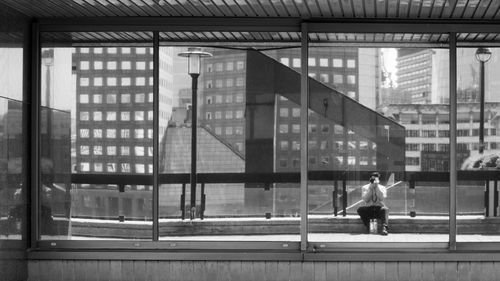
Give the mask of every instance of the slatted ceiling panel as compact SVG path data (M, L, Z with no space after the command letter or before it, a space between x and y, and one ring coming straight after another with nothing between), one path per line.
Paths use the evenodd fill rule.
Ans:
M223 16L230 16L235 14L227 7L227 5L221 0L211 0L211 1L216 8L222 15Z
M59 7L58 8L69 14L66 16L75 16L79 17L84 16L88 16L92 14L90 13L84 9L83 9L77 4L70 2L64 1L60 1L55 4Z
M244 17L246 16L244 11L240 8L238 4L236 4L234 0L224 0L224 1L228 7L228 8L231 12L231 14L233 14L237 16L238 17Z
M169 4L171 10L175 10L175 9L171 7L183 7L192 14L195 15L207 16L212 14L209 9L198 0L193 0L189 1L183 0L176 0L174 4Z
M419 18L421 13L422 7L422 0L414 0L410 3L409 10L409 18Z
M317 4L316 0L311 0L313 1L306 1L305 3L311 15L311 17L318 18L323 18L325 17L319 6Z
M363 2L365 0L352 0L351 3L351 5L353 13L353 17L356 18L366 18L364 5Z
M492 0L492 1L487 9L484 14L482 18L485 19L493 19L495 16L500 6L500 1L494 0Z
M400 3L398 7L398 17L401 18L407 18L407 17L409 10L409 1L411 0L400 0Z
M500 34L495 34L489 33L491 34L487 34L485 38L482 40L488 41L492 41Z
M423 0L422 2L421 9L419 17L422 18L429 18L431 15L433 2L436 0Z
M250 17L254 17L258 15L255 12L248 4L245 0L232 0L244 14L245 16Z
M331 18L334 16L332 12L331 8L328 2L327 1L317 0L316 0L316 4L321 13L321 17L326 18Z
M392 0L374 0L375 4L375 16L378 18L396 17L398 12L398 4L396 1Z
M373 34L366 34L366 41L369 42L373 42L375 37L375 35Z
M317 36L317 40L321 41L325 41L329 40L329 38L328 34L324 33L318 33Z
M440 14L441 15L444 8L445 2L445 0L433 0L433 1L430 14L430 18L440 18Z
M364 17L369 18L374 18L376 15L375 10L376 0L371 0L363 2L362 0L362 5L364 5Z
M390 34L386 34L385 39L387 42L392 42L394 39L395 38L395 34L389 33Z
M482 19L483 18L486 11L491 4L493 0L482 0L478 5L478 6L473 15L472 14L472 18L478 19Z
M366 37L365 34L355 34L355 41L365 41Z
M384 42L388 40L386 40L387 36L386 36L387 34L376 33L375 35L374 33L374 38L373 36L372 42Z
M152 12L154 16L160 16L165 14L165 10L164 12L163 9L158 6L160 5L156 5L156 3L150 0L141 0L140 2L136 1L136 5L137 5L140 7L144 7L147 11L151 11L151 14Z
M453 18L457 17L458 18L464 18L467 10L467 7L472 7L473 5L475 9L476 6L472 4L467 6L466 5L467 2L460 2L464 0L462 0L458 0L456 7L453 12L453 13L451 17ZM465 1L469 1L467 0L465 0Z
M477 0L475 4L468 5L464 10L463 16L461 17L466 18L474 18L474 16L479 8L480 1L478 0Z
M209 0L200 0L200 3L206 7L210 12L213 15L217 17L223 17L224 15L220 9L216 6L215 6L213 2Z

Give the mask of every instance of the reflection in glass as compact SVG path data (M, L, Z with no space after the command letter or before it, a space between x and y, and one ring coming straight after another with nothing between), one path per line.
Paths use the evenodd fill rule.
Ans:
M437 131L449 131L448 55L448 50L409 48L390 49L338 47L314 47L309 49L309 56L319 58L319 66L309 66L310 80L310 102L308 140L309 160L309 216L310 242L360 242L374 240L384 242L407 242L421 239L414 235L428 233L429 242L446 242L448 230L448 204L449 188L448 179L438 174L449 170L449 134L442 134L438 137ZM368 233L368 228L363 225L357 212L360 207L371 205L362 199L361 187L370 183L370 174L376 171L380 172L380 184L387 188L387 196L384 203L389 209L388 237L366 237L357 235ZM428 172L425 176L420 172ZM381 229L379 220L379 234Z
M25 129L23 126L23 113L26 109L22 102L0 97L0 136L0 235L0 239L21 240L23 236L26 219L26 204L27 200L26 183L25 141L23 135Z
M458 97L457 146L462 155L457 164L459 179L457 189L458 241L478 242L493 241L500 241L498 230L494 218L500 215L498 204L498 170L500 166L500 139L497 133L498 129L498 119L500 115L500 100L498 92L498 83L496 78L500 71L500 48L458 48L457 53L457 93Z
M178 235L199 235L221 234L232 235L245 234L262 235L263 220L271 220L266 223L272 230L266 234L281 232L273 221L277 217L284 217L291 221L293 231L285 230L291 234L299 234L299 192L298 177L289 184L279 173L290 171L282 168L285 162L280 160L280 149L287 146L280 143L278 135L289 133L290 129L278 125L277 119L281 113L279 100L283 98L282 91L298 96L300 89L300 75L294 70L279 63L280 52L215 48L204 48L214 56L202 60L198 95L197 162L198 183L196 205L196 219L224 220L229 225L239 226L211 230L210 223L194 232L189 227L189 214L189 179L175 181L176 174L190 174L191 106L191 83L185 62L176 58L166 68L173 67L173 76L162 76L173 81L164 91L173 93L173 106L168 127L160 127L160 171L164 177L164 183L160 189L160 235L168 239L173 239L168 231L173 231ZM162 47L162 52L177 54L187 49L179 47ZM168 104L161 104L160 112L169 112ZM295 58L300 58L300 49L294 49ZM299 162L298 151L294 161Z
M153 91L152 83L146 83L152 75L152 69L131 69L131 62L152 62L152 48L112 48L109 53L107 48L43 48L41 59L41 100L43 106L41 110L41 148L40 227L41 239L152 239L152 179L152 156L144 152L153 146L152 133L152 121L143 117L153 108L152 100L146 102L144 97Z

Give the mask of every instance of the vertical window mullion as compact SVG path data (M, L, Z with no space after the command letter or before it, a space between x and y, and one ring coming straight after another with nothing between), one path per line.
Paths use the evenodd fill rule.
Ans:
M308 28L307 23L302 23L301 28L301 99L300 97L301 105L301 109L300 122L301 126L300 137L301 141L300 148L301 146L300 175L300 207L301 219L300 223L301 245L301 251L306 251L308 242L308 165L308 110L309 102L308 57Z
M159 105L159 32L155 30L153 37L153 197L153 241L159 241L159 185L158 181L159 171Z
M30 221L28 231L31 242L30 248L37 248L37 242L40 238L39 233L39 208L40 204L39 199L40 162L40 108L41 104L40 99L40 82L41 76L40 72L41 62L40 63L41 55L40 32L38 23L32 23L32 42L31 46L32 50L31 65L31 80L32 86L31 91L32 93L30 102L31 106L30 110L31 112L30 121L31 145L30 149L31 165L30 167L31 179L29 191L30 199L28 206L28 211L30 215Z
M456 250L456 238L457 232L456 213L457 195L456 191L457 181L457 169L456 156L457 138L456 140L457 132L457 93L456 89L457 85L457 58L456 37L456 33L450 33L449 40L449 52L450 70L449 68L450 78L449 82L450 86L450 109L449 113L450 127L450 187L449 196L450 194L449 211L449 250Z

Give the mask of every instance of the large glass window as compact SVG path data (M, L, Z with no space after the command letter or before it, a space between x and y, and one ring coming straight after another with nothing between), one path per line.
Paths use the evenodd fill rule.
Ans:
M26 140L28 132L26 125L26 114L29 107L23 101L23 42L19 40L22 36L20 25L18 31L1 32L6 35L1 37L0 42L0 92L0 207L0 240L26 240L27 204L27 188L26 184L27 166L26 158L27 154ZM13 242L1 243L1 247L14 247Z
M153 147L153 140L145 135L144 131L153 130L153 122L144 120L143 112L153 110L153 103L144 101L144 93L152 92L152 86L141 82L146 74L152 77L152 70L144 70L143 64L153 60L153 54L134 51L139 47L130 47L131 53L123 57L116 56L116 48L89 48L89 53L78 47L53 47L48 40L42 42L41 87L42 106L41 117L41 172L40 195L41 205L40 232L42 240L64 239L81 240L96 239L133 239L152 240L152 169L147 168L153 163L152 156L144 154L144 147ZM86 86L87 82L76 83L76 81L93 81L93 87ZM130 101L142 100L131 107ZM140 81L135 86L129 81ZM132 64L140 69L131 69ZM84 67L71 69L75 65ZM91 96L94 103L88 103ZM127 47L121 49L123 54ZM133 111L134 118L129 117Z
M299 150L289 155L281 153L288 147L281 140L291 138L291 132L280 125L284 108L280 100L293 97L293 101L289 101L290 108L297 108L296 99L300 92L300 75L288 66L279 63L285 56L291 60L300 59L300 48L294 48L263 52L254 50L207 47L202 49L213 56L201 59L201 73L198 79L197 107L193 109L191 97L191 78L187 71L187 59L177 56L188 48L164 46L160 48L160 64L166 63L173 73L160 72L161 78L168 82L160 87L160 100L169 98L177 102L173 104L160 103L160 111L167 114L159 120L160 173L164 182L160 186L160 239L165 240L213 239L216 234L219 240L234 239L256 241L299 241L300 220L299 204L300 200L298 178L288 183L282 174L293 170L280 160L280 155L299 160ZM196 158L197 185L193 190L188 176L191 172L192 109L197 111L196 137L197 141ZM281 228L282 223L287 223L286 229ZM194 231L193 223L200 227ZM228 84L219 81L236 81ZM287 97L278 93L288 92ZM299 69L301 65L293 65Z
M327 47L313 41L309 49L309 57L330 57L333 64L323 64L321 71L333 73L333 80L329 82L320 78L309 78L308 147L308 204L309 241L320 247L330 242L345 242L356 247L365 242L377 242L369 245L376 247L386 247L386 243L413 242L437 242L436 247L447 247L449 228L449 180L442 181L442 174L449 169L449 151L436 151L437 144L449 144L448 136L438 138L436 132L440 130L449 130L449 122L440 123L436 116L449 115L449 52L445 49L411 48L340 47ZM370 234L370 220L375 220L378 228L372 229L372 233L379 232L377 236ZM373 172L380 174L371 183ZM316 72L316 67L309 66L309 72ZM406 132L423 132L417 134ZM288 118L285 122L293 122Z
M500 148L496 145L500 141L500 137L497 133L499 127L500 105L499 83L497 76L500 71L500 48L457 48L457 97L458 101L457 112L459 119L457 125L457 166L459 180L457 186L457 212L458 242L500 242L500 237L497 225L497 220L500 215L499 202L498 172L500 168Z

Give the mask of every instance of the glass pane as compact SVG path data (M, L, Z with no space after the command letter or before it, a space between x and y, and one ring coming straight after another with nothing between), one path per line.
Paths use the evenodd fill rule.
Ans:
M28 215L27 210L27 170L28 162L26 161L28 145L27 139L28 131L26 119L30 105L23 103L23 88L24 58L23 54L28 32L29 20L13 10L3 6L0 10L0 108L0 240L25 240L21 243L13 242L0 242L0 248L4 249L25 247L25 243L29 236L27 230Z
M497 76L500 71L500 48L488 48L490 54L480 55L482 48L458 48L457 53L457 93L458 97L457 144L457 165L459 179L457 189L457 206L458 242L500 242L500 237L497 225L497 218L500 214L499 210L498 173L500 166L500 138L497 132L499 128L500 104Z
M141 239L148 240L152 238L152 177L153 163L152 158L153 136L152 68L153 50L150 46L132 47L126 45L106 48L96 47L82 47L74 48L53 47L47 42L42 49L41 73L42 99L41 122L41 208L41 239L72 239L76 240L99 239Z
M279 120L286 114L298 120L296 111L284 114L286 95L300 96L300 49L294 48L272 51L251 50L246 48L230 49L213 47L201 49L213 56L201 59L201 73L197 81L196 131L197 181L196 189L192 189L190 178L191 169L192 103L192 80L187 71L187 58L177 56L188 48L166 46L161 48L161 53L166 54L161 64L164 68L160 73L166 87L160 89L161 96L160 113L170 117L168 125L160 126L160 150L162 181L160 192L160 239L192 239L197 235L206 240L215 239L212 235L218 235L217 240L234 239L257 241L299 241L299 173L291 176L286 172L299 172L291 166L299 167L299 150L295 151L288 164L282 161L281 152L287 144L282 143L281 135L287 130L295 131L295 139L299 139L300 127L284 128ZM294 54L288 63L279 60L286 54ZM199 229L193 229L193 221L199 225Z
M309 50L310 101L308 133L309 205L309 241L317 244L332 242L350 242L354 245L365 242L376 242L373 246L384 247L385 242L438 242L444 248L448 239L448 198L449 190L448 177L443 175L449 167L449 134L440 132L449 132L448 50L419 48L373 48L369 46L355 47L328 47L313 43Z

